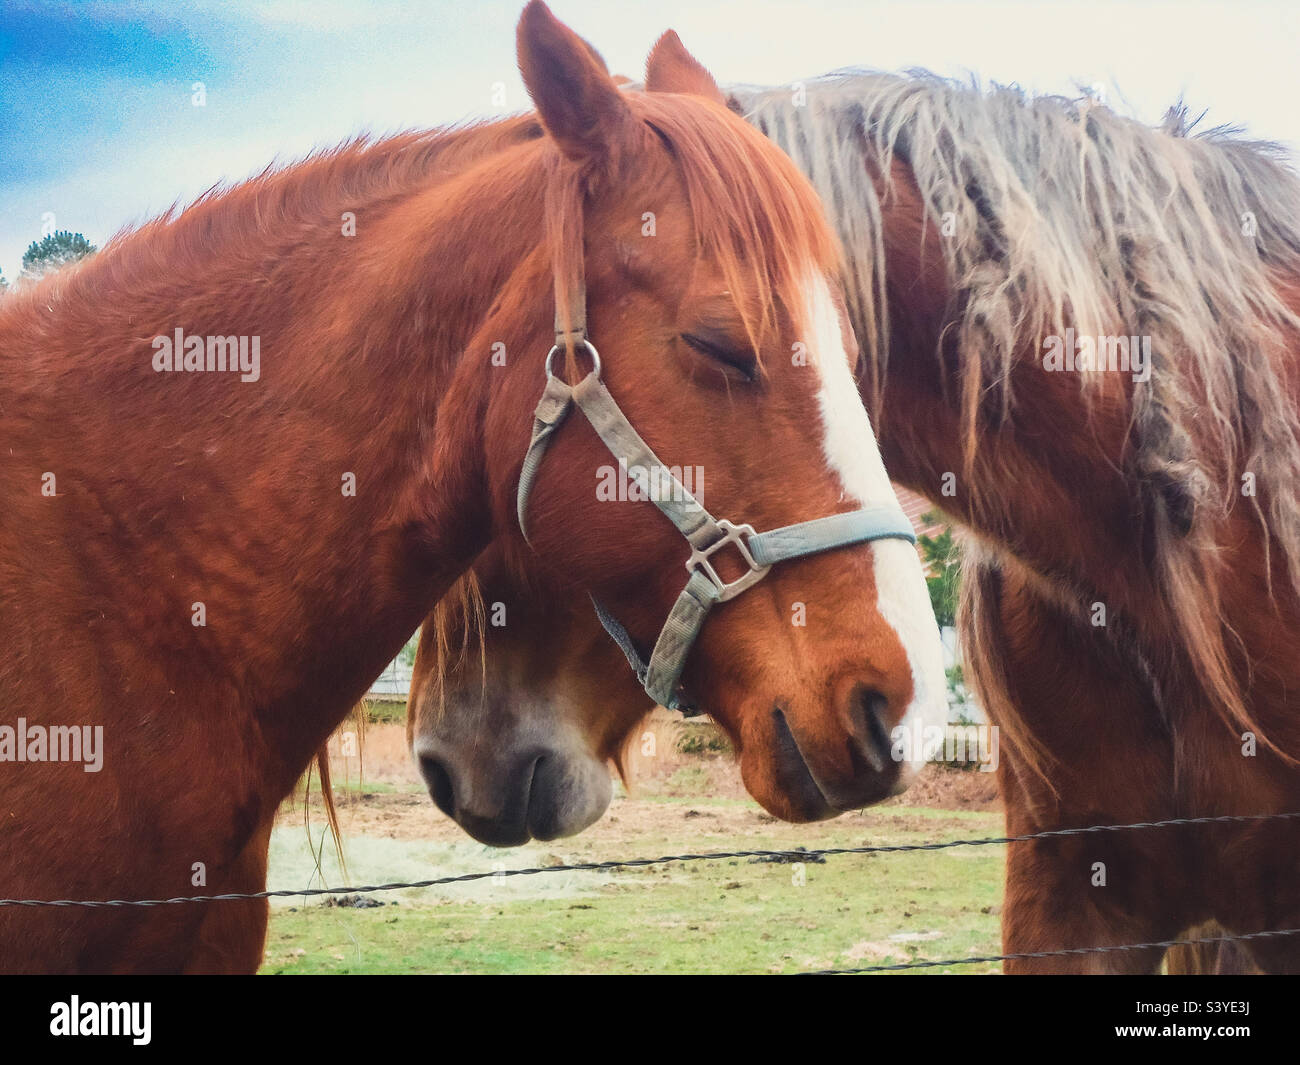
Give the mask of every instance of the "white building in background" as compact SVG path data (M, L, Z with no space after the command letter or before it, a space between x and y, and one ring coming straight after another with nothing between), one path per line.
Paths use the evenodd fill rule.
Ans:
M371 685L368 694L372 696L382 696L390 699L394 697L406 697L409 693L413 669L400 656L385 668L383 672Z

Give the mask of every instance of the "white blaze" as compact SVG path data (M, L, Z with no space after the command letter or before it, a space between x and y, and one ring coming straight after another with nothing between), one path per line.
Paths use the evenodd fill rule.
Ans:
M827 281L818 272L807 285L809 303L805 328L811 331L812 362L820 376L819 398L824 434L823 447L829 467L839 476L845 496L859 505L899 505L850 367L838 313ZM947 688L941 642L919 557L914 546L902 539L885 539L871 543L879 613L896 633L907 656L913 680L913 699L899 725L911 731L933 725L943 727L947 718ZM920 751L912 751L912 770L920 769Z

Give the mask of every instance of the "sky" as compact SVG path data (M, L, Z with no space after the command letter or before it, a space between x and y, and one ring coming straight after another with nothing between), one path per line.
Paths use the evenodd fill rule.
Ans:
M231 182L359 133L421 128L524 110L528 100L515 68L514 31L521 0L0 0L0 271L12 282L26 246L50 228L77 230L96 243L222 181ZM783 84L849 65L895 71L919 66L944 75L1018 84L1029 91L1077 94L1080 87L1101 86L1111 107L1152 123L1180 96L1211 125L1228 123L1300 151L1299 3L1294 0L1220 0L1216 2L923 0L553 0L552 10L599 49L613 72L639 77L649 48L662 31L672 27L721 83Z

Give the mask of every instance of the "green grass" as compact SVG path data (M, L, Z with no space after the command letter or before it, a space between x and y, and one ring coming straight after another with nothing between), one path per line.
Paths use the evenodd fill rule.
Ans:
M658 787L665 791L680 791L691 797L698 796L702 798L707 796L711 780L707 769L696 766L683 766L678 768ZM671 797L660 795L646 795L650 799ZM747 800L735 800L739 803Z
M915 853L829 857L824 864L805 864L806 883L795 885L792 866L736 860L677 864L599 874L561 873L483 881L455 888L381 894L387 905L369 910L294 904L273 909L263 973L605 973L794 972L998 953L1002 846ZM858 814L817 826L772 825L764 838L712 832L701 822L618 846L587 844L578 839L502 852L472 844L405 843L393 840L349 841L349 858L356 883L390 878L415 879L465 871L693 851L852 846L995 834L1002 828L997 814L902 808ZM278 832L272 851L272 887L301 886L310 870L301 863L306 840ZM962 965L955 972L996 971L993 965Z
M685 723L678 723L679 730L675 745L678 752L685 754L704 754L711 753L728 754L732 753L732 747L725 735L716 725L709 725Z
M381 695L370 695L365 700L367 719L370 723L393 723L400 724L404 722L406 717L406 705L407 701L405 697L389 697Z
M423 794L426 790L419 785L402 783L398 784L382 781L368 779L359 781L355 778L347 779L331 780L333 791L354 793L361 795L390 794Z

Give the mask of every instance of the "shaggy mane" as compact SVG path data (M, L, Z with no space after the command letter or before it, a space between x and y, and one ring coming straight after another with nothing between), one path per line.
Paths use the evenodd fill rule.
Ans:
M1259 497L1252 499L1274 586L1279 558L1300 596L1300 425L1287 376L1300 322L1278 291L1300 277L1300 183L1277 145L1246 140L1228 126L1196 134L1185 105L1174 106L1159 129L1121 116L1087 98L1033 97L1015 88L951 82L923 72L901 75L842 71L805 84L801 101L790 88L733 90L733 106L786 150L813 181L842 240L849 311L863 354L870 405L878 414L884 401L890 337L880 188L888 205L894 157L908 164L934 226L950 211L955 231L940 242L954 296L946 337L960 361L961 444L969 474L979 442L982 411L1013 409L1012 370L1050 334L1151 336L1151 380L1133 386L1130 441L1124 468L1151 525L1166 607L1180 622L1184 654L1222 715L1251 727L1246 696L1227 649L1239 641L1220 616L1226 520L1241 500L1242 474L1255 473ZM1099 373L1078 373L1081 402L1096 396ZM978 514L985 506L976 487L972 502Z

